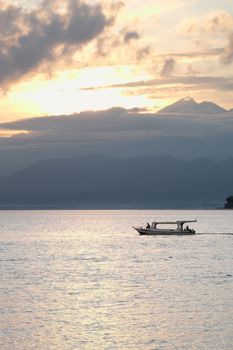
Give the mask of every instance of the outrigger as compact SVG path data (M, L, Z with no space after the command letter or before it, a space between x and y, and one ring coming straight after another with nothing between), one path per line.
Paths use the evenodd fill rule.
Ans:
M197 220L180 220L178 221L172 221L174 222L166 221L167 222L160 221L156 221L152 222L152 224L147 223L146 227L133 227L136 231L140 233L140 235L191 235L195 234L195 230L188 227L188 224L184 229L184 225L187 223L197 222ZM165 224L166 225L176 225L176 227L174 228L163 228L160 226Z

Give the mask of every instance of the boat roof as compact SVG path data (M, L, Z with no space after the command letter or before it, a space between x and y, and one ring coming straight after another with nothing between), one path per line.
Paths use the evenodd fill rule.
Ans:
M155 224L178 224L176 225L181 224L195 222L197 222L197 220L179 220L177 221L154 221Z

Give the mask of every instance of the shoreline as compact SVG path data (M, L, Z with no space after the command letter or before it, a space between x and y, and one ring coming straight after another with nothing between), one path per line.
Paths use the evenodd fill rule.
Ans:
M163 207L165 206L157 207L144 207L134 206L136 207L128 206L73 206L11 206L3 206L5 207L0 207L0 211L40 211L38 210L52 211L56 210L57 211L67 211L71 210L84 211L92 210L93 211L99 211L103 210L106 211L117 210L115 211L122 210L127 210L131 211L138 210L144 211L151 210L193 210L191 211L200 210L204 210L209 211L207 210L217 211L221 210L226 211L230 210L229 211L233 210L233 208L229 208L209 207L204 207L200 206L196 207L187 207L189 206L181 207L180 206L174 207Z

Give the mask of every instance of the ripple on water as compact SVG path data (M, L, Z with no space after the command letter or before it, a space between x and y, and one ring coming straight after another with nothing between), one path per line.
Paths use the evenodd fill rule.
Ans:
M86 211L80 212L72 211L28 212L0 212L3 229L0 234L0 296L1 300L0 315L0 350L41 350L108 349L183 350L187 349L216 350L229 350L233 342L232 327L233 322L232 309L233 301L232 284L233 258L232 236L225 235L233 225L233 219L228 212L204 211ZM149 220L154 216L162 219L197 218L200 232L213 234L205 234L192 237L140 237L131 228L136 222ZM224 224L225 230L224 235L216 234Z

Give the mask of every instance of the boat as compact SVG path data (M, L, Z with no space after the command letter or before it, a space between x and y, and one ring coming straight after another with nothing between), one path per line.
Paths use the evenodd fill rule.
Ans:
M180 220L176 221L154 221L150 226L149 222L145 227L132 227L141 235L193 235L196 233L194 229L190 229L187 224L185 228L184 227L185 224L190 223L197 222L197 220ZM163 225L174 225L174 228L163 228Z

